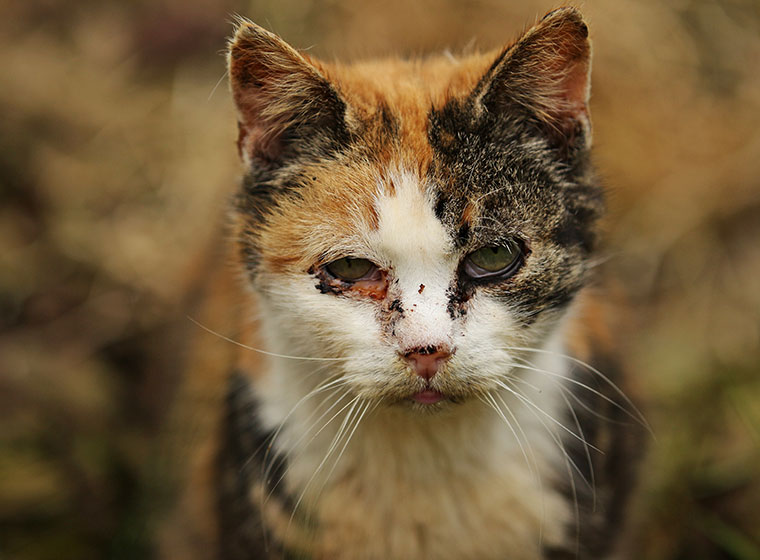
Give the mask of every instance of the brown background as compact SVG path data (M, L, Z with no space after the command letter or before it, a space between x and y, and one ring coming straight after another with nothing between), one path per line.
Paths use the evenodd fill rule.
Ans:
M236 126L225 80L223 50L234 12L248 16L315 55L345 59L392 54L410 55L502 45L555 4L548 1L448 0L351 2L347 0L66 2L38 0L0 5L0 296L0 559L147 558L163 495L161 449L156 442L181 368L177 367L187 315L202 275L202 260L239 174L234 145ZM760 558L760 91L760 3L749 0L599 1L580 5L590 23L595 52L592 105L598 165L610 188L613 211L606 273L618 279L631 305L634 329L624 337L624 352L655 433L635 510L637 555L642 559Z

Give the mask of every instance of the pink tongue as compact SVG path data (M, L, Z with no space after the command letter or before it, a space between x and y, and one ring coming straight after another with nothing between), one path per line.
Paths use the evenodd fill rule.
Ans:
M432 404L440 401L445 398L444 395L437 391L429 389L426 389L414 395L413 398L416 402L423 404Z

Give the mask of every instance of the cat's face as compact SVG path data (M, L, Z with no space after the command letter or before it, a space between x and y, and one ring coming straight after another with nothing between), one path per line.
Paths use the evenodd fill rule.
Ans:
M584 282L602 208L601 192L591 172L588 155L590 141L587 111L589 54L586 28L571 10L553 13L506 51L458 60L441 58L423 62L379 62L347 67L308 61L269 32L243 23L230 49L232 87L241 116L240 152L249 169L238 204L238 233L251 284L259 295L263 330L277 352L325 359L324 376L342 375L355 395L431 410L477 396L502 384L525 347L540 344L551 332Z

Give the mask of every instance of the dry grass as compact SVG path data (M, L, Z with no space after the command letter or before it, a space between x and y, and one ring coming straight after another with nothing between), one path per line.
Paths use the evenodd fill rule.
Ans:
M238 172L234 149L234 117L223 78L222 50L231 12L247 15L320 56L346 58L464 48L474 39L485 48L501 44L554 3L430 0L419 2L286 1L181 3L177 0L115 4L93 2L61 3L47 0L6 6L0 28L0 364L0 557L24 560L58 558L149 557L157 486L152 448L177 376L178 330L201 273L203 251L212 239ZM649 559L760 558L760 215L760 5L750 0L685 0L675 3L621 1L585 3L595 47L593 106L598 163L613 191L609 275L617 278L633 308L636 326L625 342L626 356L656 435L644 471L644 486L635 507L637 557Z

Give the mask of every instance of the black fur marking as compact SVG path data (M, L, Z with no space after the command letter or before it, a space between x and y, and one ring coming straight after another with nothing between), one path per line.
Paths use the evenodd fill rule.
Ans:
M324 276L320 275L316 275L317 283L315 286L322 294L332 294L337 295L343 293L344 289L340 286L333 284L329 279Z
M390 305L388 310L392 312L396 310L399 314L403 316L404 312L404 307L403 309L402 303L400 299L394 299Z
M470 229L470 224L463 224L458 230L455 242L457 247L463 247L467 245L469 239Z
M521 299L517 302L509 302L514 303L514 307L523 314L523 319L530 319L548 310L552 310L565 307L571 301L575 294L581 287L580 285L573 285L558 287L545 286L536 283L520 289Z
M282 557L283 552L280 544L274 541L263 525L258 504L251 503L250 490L257 484L266 468L264 462L271 466L269 478L263 485L264 492L271 493L270 500L274 500L285 510L292 511L293 499L277 484L286 468L285 457L278 455L266 455L273 433L262 428L258 420L258 406L249 384L241 373L234 372L230 378L226 403L226 417L223 427L222 447L218 459L219 474L218 478L219 538L219 557L225 560L246 560L253 558Z
M435 211L454 241L460 243L462 254L511 236L530 240L531 253L521 270L506 282L477 283L460 276L450 290L448 312L454 320L466 311L466 303L476 289L486 291L514 310L524 329L529 327L545 314L552 314L566 307L586 282L587 259L597 246L598 222L604 211L603 191L593 173L588 150L580 130L559 142L524 108L506 100L479 109L474 98L486 86L488 75L470 99L453 101L429 115L429 139L435 155L431 170L431 182L441 189ZM603 399L576 385L572 392L589 410L575 406L586 439L606 451L603 455L591 451L597 485L597 503L595 512L591 492L583 490L585 483L577 476L581 514L578 556L575 549L576 539L574 521L567 526L567 548L545 551L547 559L603 558L621 520L628 486L632 479L630 458L635 456L630 421L623 423L626 415ZM591 478L583 445L567 436L565 444L587 479ZM461 212L468 201L479 200L467 240L462 237ZM580 380L618 403L621 397L587 372ZM563 489L571 503L572 492L569 480ZM605 373L615 376L614 364L604 365ZM612 419L608 422L597 418L597 413ZM573 418L562 422L573 427Z
M413 354L428 355L432 354L438 351L438 347L431 345L415 348L404 353L404 356L407 357Z
M454 320L467 314L467 301L471 298L474 293L474 288L472 284L459 281L457 281L453 287L449 287L448 293L447 311L450 317Z
M595 248L597 244L597 234L593 226L594 222L599 218L599 212L598 207L602 206L601 198L596 201L597 208L582 207L569 207L567 212L563 215L560 221L552 232L552 237L558 245L568 248L579 248L585 253L591 253Z
M379 108L378 114L381 121L381 126L385 134L391 137L398 137L400 127L399 120L396 115L395 116L386 103L382 103Z
M454 317L473 289L487 289L521 312L529 325L544 311L560 308L568 303L585 281L582 274L584 261L596 246L598 220L604 209L602 191L593 175L587 150L574 152L569 161L555 148L527 110L518 106L506 108L497 113L479 110L474 99L453 100L443 107L430 113L428 135L434 154L429 180L440 188L435 211L462 254L514 237L531 240L540 250L509 283L478 284L460 276L457 289L452 289L448 312ZM479 201L472 213L468 213L469 228L462 228L462 213L471 201Z
M434 208L435 215L439 221L443 221L445 209L448 201L445 195L440 194Z

